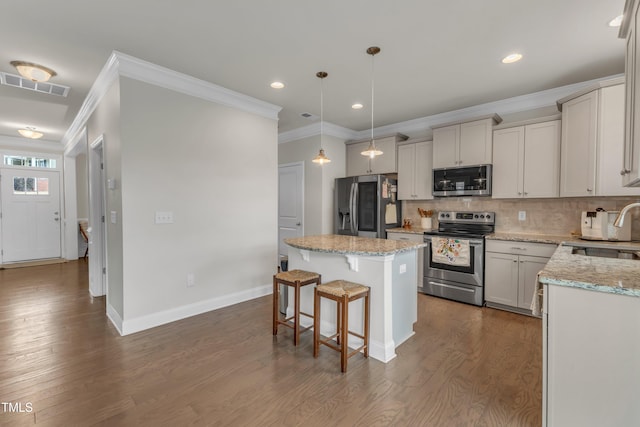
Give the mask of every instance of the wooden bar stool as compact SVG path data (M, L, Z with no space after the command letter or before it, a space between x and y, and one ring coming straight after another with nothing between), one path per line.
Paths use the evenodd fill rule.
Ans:
M343 373L347 371L347 359L364 349L364 358L368 357L369 349L369 342L370 304L369 300L370 292L370 288L366 286L342 280L338 280L319 285L315 288L314 299L314 311L315 315L314 324L314 357L318 357L320 344L323 344L341 353L341 370ZM328 298L337 302L337 311L336 334L324 339L320 339L320 297ZM364 336L348 330L348 307L350 302L360 299L364 297ZM363 345L349 353L348 344L348 335L350 334L364 340ZM332 338L336 338L337 345L331 342Z
M317 273L300 270L296 270L280 272L278 267L278 273L273 276L273 335L277 335L278 329L278 325L283 325L294 330L294 345L298 345L300 333L306 331L312 327L300 328L300 314L314 319L313 315L306 313L300 311L300 291L301 287L311 284L321 285L321 275ZM279 283L294 288L295 295L294 304L294 315L288 318L280 319L279 312ZM287 322L293 321L293 325Z

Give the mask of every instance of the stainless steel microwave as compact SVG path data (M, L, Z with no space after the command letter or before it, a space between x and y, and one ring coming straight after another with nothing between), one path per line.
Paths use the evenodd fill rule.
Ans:
M433 195L438 197L459 196L491 196L491 186L492 164L463 167L441 168L433 168Z

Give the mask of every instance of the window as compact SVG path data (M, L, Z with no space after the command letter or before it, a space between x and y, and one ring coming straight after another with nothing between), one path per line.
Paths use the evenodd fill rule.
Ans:
M38 168L42 168L55 169L57 165L56 159L45 158L24 156L14 155L4 155L4 164L11 166L18 166Z
M49 178L23 177L17 177L13 176L13 194L20 195L49 195Z

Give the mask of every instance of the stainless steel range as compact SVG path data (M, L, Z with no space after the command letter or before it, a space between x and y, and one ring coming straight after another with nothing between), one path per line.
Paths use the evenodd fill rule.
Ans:
M424 250L424 276L422 285L417 289L423 293L480 306L484 304L484 264L485 240L484 236L495 231L495 212L440 212L438 216L439 226L438 230L425 232L424 241L427 245Z

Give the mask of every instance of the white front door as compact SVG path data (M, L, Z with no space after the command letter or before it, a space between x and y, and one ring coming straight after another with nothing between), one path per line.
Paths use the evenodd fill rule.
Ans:
M3 169L1 182L2 214L2 263L52 258L60 258L61 251L60 178L59 172L33 169Z
M288 252L288 247L283 240L289 238L303 236L303 212L304 200L303 196L304 186L304 163L299 163L289 164L279 166L279 203L278 216L279 256L286 256Z

